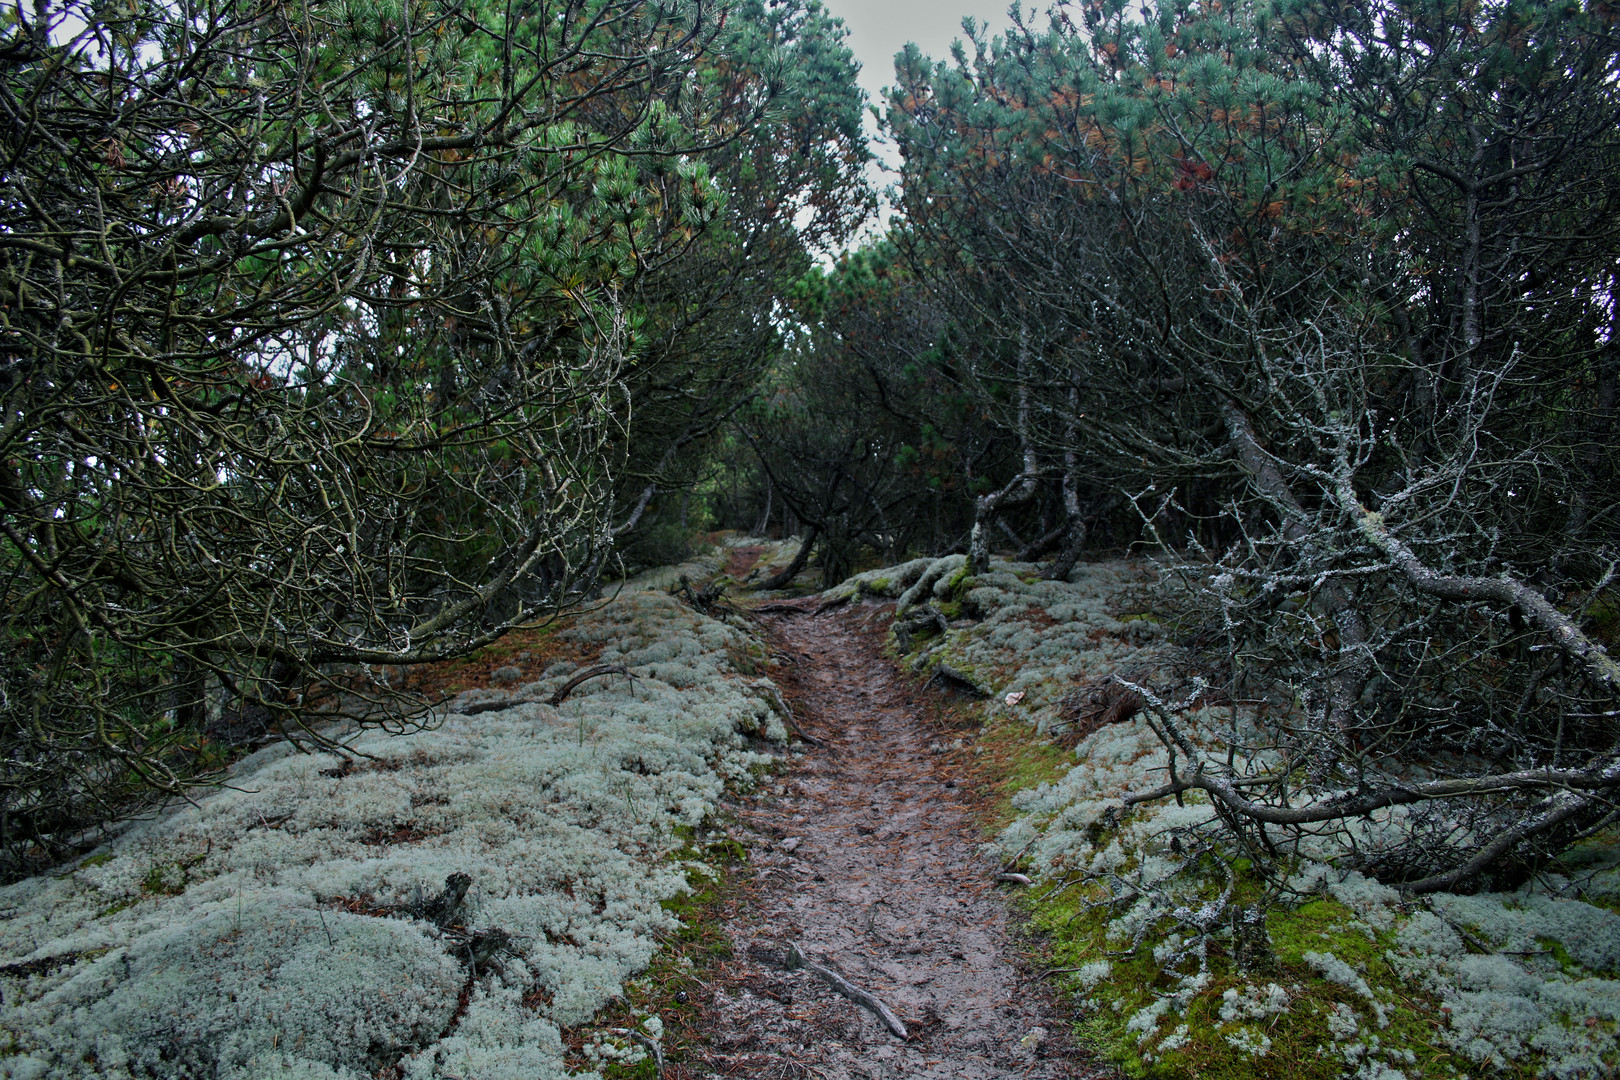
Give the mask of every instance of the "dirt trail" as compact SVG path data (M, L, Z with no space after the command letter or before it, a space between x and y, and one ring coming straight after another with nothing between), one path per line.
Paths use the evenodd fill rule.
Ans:
M879 654L878 621L870 608L831 615L779 614L762 618L788 668L780 677L807 731L829 744L803 753L772 790L739 807L757 883L744 910L726 927L735 951L719 978L703 1025L710 1037L698 1075L734 1077L913 1078L1072 1078L1110 1075L1075 1049L1049 997L1020 965L994 881L997 868L983 853L966 781L929 748L939 737L901 678ZM790 941L889 1005L905 1022L911 1037L899 1040L872 1013L839 996L817 975L782 964Z

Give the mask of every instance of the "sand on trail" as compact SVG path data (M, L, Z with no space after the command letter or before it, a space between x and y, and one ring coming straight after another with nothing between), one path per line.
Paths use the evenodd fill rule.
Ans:
M827 744L794 754L782 775L735 809L755 883L725 926L733 957L721 965L702 1023L708 1042L688 1064L690 1075L705 1077L818 1077L836 1080L891 1078L1071 1078L1116 1076L1073 1044L1068 1021L1019 955L1004 899L996 890L997 866L985 852L968 778L932 749L942 735L881 651L882 609L857 608L832 614L779 612L759 617L784 665L777 674L806 731ZM890 1006L909 1028L906 1041L895 1037L873 1013L840 996L821 977L783 964L790 942Z

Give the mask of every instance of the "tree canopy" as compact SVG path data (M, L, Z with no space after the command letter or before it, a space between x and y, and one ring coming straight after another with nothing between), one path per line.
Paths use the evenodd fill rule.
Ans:
M197 773L199 735L223 713L325 740L320 723L344 716L395 727L423 712L379 667L456 656L580 602L612 559L625 495L734 408L771 352L773 291L808 266L808 251L844 236L865 205L859 95L841 29L815 5L581 0L514 5L358 1L82 4L69 1L11 8L0 27L7 170L0 197L0 510L0 569L6 582L0 697L6 744L0 784L0 845L26 862L141 787L176 792Z
M908 385L930 388L917 416L971 416L993 450L979 455L961 428L951 441L963 461L952 527L931 539L984 569L993 545L1027 557L1057 549L1048 573L1064 575L1087 542L1141 538L1176 571L1160 601L1183 622L1182 642L1215 671L1228 700L1263 701L1277 718L1272 745L1240 748L1226 776L1177 780L1157 798L1200 785L1229 810L1236 836L1263 852L1281 830L1343 818L1335 792L1386 800L1443 752L1465 752L1475 775L1381 850L1354 852L1359 868L1416 890L1513 881L1575 837L1610 822L1620 670L1609 656L1620 526L1615 500L1616 258L1620 253L1620 105L1615 15L1606 5L1420 2L1093 2L1064 4L992 41L969 24L967 45L947 61L900 53L886 121L902 157L896 224L879 248L844 259L827 292L860 298L812 319L819 346L798 358L794 386L842 385L869 399L867 431L892 431L877 450L822 420L829 391L798 397L803 426L762 425L811 440L788 451L834 492L878 458L889 471L924 452L921 430L893 430L890 393L868 359L918 358ZM1307 820L1278 810L1301 796L1257 762L1276 752L1301 763L1323 803ZM905 319L890 322L895 281L914 295ZM913 510L938 489L914 482Z

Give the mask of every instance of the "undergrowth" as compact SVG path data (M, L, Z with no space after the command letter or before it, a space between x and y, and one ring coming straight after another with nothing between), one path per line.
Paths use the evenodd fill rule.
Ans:
M686 830L688 843L671 857L685 868L689 890L663 901L661 907L674 921L673 927L657 934L659 947L646 971L626 981L620 994L613 998L590 1023L563 1033L571 1067L597 1069L604 1080L656 1080L661 1074L645 1040L657 1041L667 1069L689 1066L693 1050L706 1040L700 1017L707 988L722 964L731 957L730 941L724 932L725 917L745 892L748 849L722 826L703 831Z
M1133 1077L1399 1080L1468 1076L1611 1078L1620 1066L1615 1040L1620 1013L1620 849L1613 834L1598 837L1567 855L1562 866L1515 894L1409 898L1355 873L1333 869L1328 848L1275 860L1261 873L1230 840L1201 794L1125 809L1120 796L1160 784L1167 763L1162 745L1132 709L1107 710L1109 677L1120 672L1137 682L1188 677L1186 660L1166 647L1163 622L1148 611L1120 610L1118 598L1139 595L1145 570L1132 562L1079 566L1067 582L1042 582L1031 567L997 562L988 574L970 577L957 556L858 575L828 597L897 599L897 621L926 603L950 624L945 634L920 623L906 653L891 642L893 659L924 678L943 661L991 693L984 703L959 700L945 707L948 748L976 770L1004 859L1035 882L1015 898L1048 954L1050 979L1083 1006L1078 1033ZM1232 715L1203 707L1183 719L1196 741L1217 748Z
M595 1057L574 1033L624 1025L592 1018L640 1008L643 1034L681 1022L682 956L696 965L712 934L703 915L735 851L713 830L722 794L751 787L786 736L759 666L762 650L734 620L711 619L656 587L628 583L617 598L567 624L520 636L467 661L435 670L449 689L460 679L508 684L433 730L398 736L359 732L341 754L301 755L280 744L241 761L229 787L125 827L120 836L71 866L0 890L0 1077L60 1077L354 1080L364 1077L542 1080L640 1066L638 1055L594 1036ZM625 666L633 676L590 680L557 708L543 703L587 659Z

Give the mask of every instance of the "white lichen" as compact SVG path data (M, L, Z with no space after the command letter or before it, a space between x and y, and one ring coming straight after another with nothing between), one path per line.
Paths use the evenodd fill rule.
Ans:
M662 592L629 590L560 633L565 640L603 644L602 660L625 665L638 677L587 681L560 708L528 703L471 717L451 714L438 729L405 736L360 735L349 768L333 755L299 755L277 746L241 761L225 789L131 827L80 867L0 888L0 961L57 960L34 974L0 976L0 1027L12 1034L0 1077L360 1077L397 1064L407 1077L551 1078L567 1075L558 1025L583 1023L652 957L658 934L674 924L660 903L687 888L684 866L670 858L688 830L702 826L728 785L752 783L753 770L772 760L759 742L786 737L759 680L740 678L730 659L757 646L744 631L704 617ZM473 879L459 922L508 934L509 948L475 973L436 925L414 915L457 872ZM545 678L514 693L542 699L573 669L552 664ZM598 1052L627 1062L643 1052L635 1045ZM450 1026L467 979L475 980L465 1013Z

